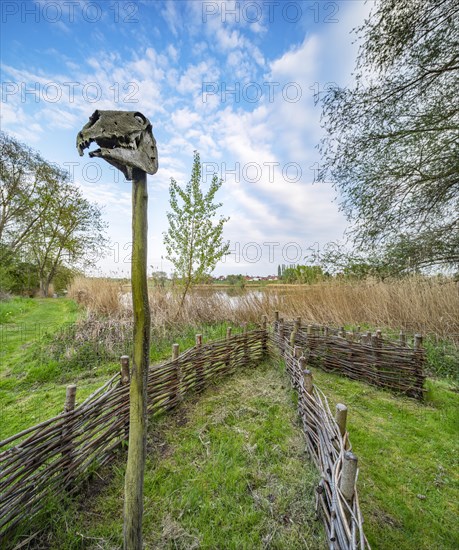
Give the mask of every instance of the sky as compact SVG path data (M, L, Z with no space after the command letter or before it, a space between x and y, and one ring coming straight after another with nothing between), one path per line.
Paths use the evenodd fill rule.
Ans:
M352 85L358 45L352 29L362 24L374 2L361 0L323 1L256 1L146 0L134 1L38 0L17 1L3 0L1 7L1 128L41 153L43 157L67 170L73 182L82 189L86 198L101 205L110 243L106 257L98 259L94 274L129 277L131 240L131 182L100 158L79 157L75 144L77 133L96 109L140 111L151 120L158 149L159 171L148 179L149 198L148 269L173 272L163 244L163 232L167 230L170 178L184 186L190 178L194 150L200 153L203 174L202 185L206 190L214 172L224 180L216 199L223 204L218 213L230 218L224 229L224 239L230 243L230 254L216 267L215 276L237 273L252 275L277 274L278 264L312 264L328 242L341 242L347 223L339 207L339 199L330 181L317 181L320 158L317 146L324 133L320 122L321 108L317 98L333 83L342 86Z

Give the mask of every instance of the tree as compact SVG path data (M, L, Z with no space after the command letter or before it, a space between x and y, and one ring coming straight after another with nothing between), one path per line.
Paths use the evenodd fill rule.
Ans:
M105 225L101 217L101 211L97 205L92 204L83 197L80 190L66 181L67 174L56 168L54 172L54 179L52 183L52 189L36 198L36 202L46 201L47 208L35 224L30 238L26 240L25 246L34 262L37 266L41 292L43 296L47 296L49 287L61 266L88 267L94 264L94 260L100 257L100 251L106 242L103 233Z
M244 276L241 274L231 274L226 277L226 282L232 286L236 286L242 289L245 288L246 285Z
M151 277L154 283L154 285L159 287L164 288L167 280L167 273L163 271L153 271Z
M192 284L200 281L214 270L219 260L228 253L229 244L224 244L222 234L224 224L230 219L221 217L217 220L213 220L221 203L214 203L215 195L222 185L223 181L214 174L208 191L205 194L201 188L201 166L199 154L195 150L191 178L183 190L172 177L170 185L170 205L172 210L167 215L169 223L168 231L164 235L164 241L167 252L167 259L173 263L176 272L183 282L184 286L180 307L182 307L187 293Z
M403 234L404 247L408 242L418 252L412 255L419 266L445 265L452 266L459 264L458 234L459 230L459 135L459 4L454 0L379 0L365 24L356 31L362 41L357 62L355 86L351 89L334 88L323 98L323 121L327 134L321 145L324 172L328 172L341 196L341 205L352 225L349 234L359 250L389 246L396 249Z
M44 197L49 197L49 177L54 168L30 148L11 137L4 132L0 132L0 240L11 251L16 251L31 233L35 225L46 211L48 204ZM39 196L43 198L38 205L36 200Z
M105 226L101 218L101 211L97 205L89 203L82 195L81 191L69 182L67 173L43 159L38 153L4 133L0 132L0 256L3 274L9 282L9 290L16 292L31 291L31 283L35 284L38 278L42 294L46 297L50 285L57 273L65 268L73 270L93 265L95 259L100 257L101 249L105 243L103 232Z

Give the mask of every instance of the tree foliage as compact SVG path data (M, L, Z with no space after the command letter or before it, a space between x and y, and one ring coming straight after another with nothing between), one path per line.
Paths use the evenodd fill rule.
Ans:
M185 188L181 188L175 180L171 177L170 190L170 201L171 211L167 214L169 225L168 231L164 235L164 241L167 252L167 259L172 262L176 273L182 280L185 285L182 300L182 304L191 285L202 280L214 270L219 260L228 253L229 245L223 242L223 226L229 218L222 217L215 219L217 211L222 205L214 202L216 194L223 182L215 173L212 179L208 190L205 194L201 187L201 166L199 153L195 151L191 177Z
M322 143L324 170L328 171L342 198L341 206L351 222L350 234L357 246L364 250L378 246L388 246L400 256L409 246L411 259L419 266L459 264L459 102L459 4L454 0L378 0L369 18L357 32L362 41L357 62L355 86L350 89L336 88L328 92L323 101L323 119L327 134Z
M291 266L284 269L282 275L282 281L289 284L311 284L316 283L322 281L325 277L322 267L318 266L298 265L294 266Z
M38 280L43 295L47 295L50 284L58 274L83 268L93 265L105 243L103 222L100 208L86 200L79 189L69 181L68 173L46 161L38 153L1 131L0 138L0 250L2 262L2 288L13 291L32 291L31 284L36 285Z

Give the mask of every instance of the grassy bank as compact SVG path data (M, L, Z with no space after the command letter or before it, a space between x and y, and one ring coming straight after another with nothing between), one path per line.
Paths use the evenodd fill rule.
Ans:
M145 478L144 545L150 549L235 548L258 549L264 548L317 549L325 547L321 523L314 520L314 489L318 480L318 472L305 459L303 436L297 418L296 409L284 375L270 364L264 364L255 369L246 369L208 390L197 400L188 400L178 411L149 422L148 459ZM90 499L82 498L76 506L56 510L53 514L52 528L36 546L62 550L90 548L118 548L122 546L122 509L125 456L115 466L100 472L95 484L104 479L102 492Z
M450 384L440 380L428 380L426 402L420 403L412 399L394 395L389 392L314 369L314 380L325 392L331 403L342 402L349 406L348 427L354 452L358 455L361 469L358 485L366 535L373 548L408 550L415 549L430 550L436 548L455 550L459 545L459 528L456 520L459 512L458 442L459 438L459 395Z
M82 401L119 370L119 356L130 352L132 337L132 325L130 320L123 321L112 317L88 318L73 300L64 298L52 299L32 299L16 298L6 302L0 302L0 314L3 320L0 324L0 409L1 413L0 440L60 413L63 407L67 384L77 384L77 403ZM178 342L182 351L195 345L195 332L202 332L204 341L225 337L227 323L217 323L212 325L191 326L157 331L151 345L150 358L152 363L160 361L170 356L172 342Z

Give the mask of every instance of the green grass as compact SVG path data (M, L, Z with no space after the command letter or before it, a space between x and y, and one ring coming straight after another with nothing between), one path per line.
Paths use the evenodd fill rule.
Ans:
M255 369L246 369L208 390L197 400L188 401L174 414L165 415L150 422L148 442L148 459L145 477L144 544L147 549L260 549L316 549L325 548L322 524L314 518L314 490L319 478L314 466L307 462L303 435L298 422L296 408L284 374L270 364L264 364ZM122 546L122 507L125 455L115 466L100 472L98 478L107 477L108 481L101 493L91 499L82 498L76 507L64 507L52 515L52 529L45 535L47 547L62 550L90 548L118 548Z
M79 315L78 306L71 300L63 298L55 299L36 299L17 298L0 304L0 344L0 440L62 412L65 397L66 387L69 383L78 382L77 402L81 401L101 385L107 378L106 372L95 372L90 361L80 370L72 368L58 357L53 357L48 348L55 334L74 324Z
M4 321L0 323L0 440L60 413L64 403L67 384L77 384L77 404L82 401L119 370L119 356L130 352L130 334L127 342L115 345L119 353L107 352L105 345L90 338L77 341L75 337L75 323L81 313L74 301L65 298L45 299L15 298L6 302L0 302L0 315ZM194 345L196 332L202 332L204 341L225 337L227 324L192 327L156 335L152 342L149 359L154 363L170 357L172 342L178 342L182 351Z
M149 461L146 478L145 536L147 548L193 548L199 542L201 548L257 548L272 535L270 548L320 548L310 495L317 476L305 461L290 393L277 369L264 367L239 374L216 389L209 389L202 399L173 414L156 419L150 430ZM359 490L367 537L374 548L395 549L458 549L459 533L456 523L459 499L458 460L459 395L452 379L457 377L456 348L427 340L427 371L450 378L426 380L428 390L425 404L314 369L315 380L334 404L341 401L349 406L349 429L353 448L360 461ZM61 412L67 383L78 382L77 400L81 400L119 369L117 361L98 361L96 348L84 345L73 359L65 356L65 347L74 343L64 339L61 358L50 355L49 346L57 332L74 323L79 314L76 304L66 299L39 300L19 299L0 303L0 412L0 439ZM45 547L70 549L91 547L114 548L121 544L124 456L116 467L98 473L109 480L101 495L83 500L77 513L73 506L57 507L55 502L45 518L49 529ZM173 340L184 350L194 345L195 332L203 332L205 341L225 336L226 324L192 328L157 336L151 347L152 363L169 357Z
M458 513L459 493L458 461L459 453L459 395L447 381L427 380L428 391L425 404L334 375L324 373L313 368L315 380L333 404L341 402L349 406L348 427L354 452L359 457L360 475L358 484L365 530L370 543L374 548L405 550L457 549L459 545Z

